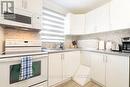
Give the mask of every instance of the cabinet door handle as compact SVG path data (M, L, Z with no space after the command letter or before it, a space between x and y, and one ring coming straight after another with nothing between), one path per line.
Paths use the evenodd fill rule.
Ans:
M106 62L105 59L105 55L103 58L103 62L105 63Z
M61 54L61 59L64 60L64 56L65 55Z
M106 64L108 61L108 59L106 55Z

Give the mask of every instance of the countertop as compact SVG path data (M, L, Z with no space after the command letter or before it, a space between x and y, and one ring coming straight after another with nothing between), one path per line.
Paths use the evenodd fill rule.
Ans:
M0 59L12 57L24 56L29 55L46 55L54 53L60 53L65 52L78 51L84 51L93 52L106 54L115 55L124 56L128 56L129 58L130 54L130 53L116 52L105 50L94 50L90 49L92 50L88 49L83 49L75 48L77 49L72 49L58 50L46 50L42 52L29 53L15 54L10 54L0 55Z
M80 49L66 49L64 50L44 50L43 52L39 52L27 53L13 54L8 54L0 55L0 59L14 57L22 56L31 55L46 55L54 53L60 53L65 52L76 51L80 51Z
M81 51L85 51L92 52L100 53L113 55L124 56L128 56L129 58L130 54L130 53L117 52L112 51L108 50L95 50L85 49L81 49Z
M57 53L67 52L76 51L80 51L80 49L76 48L72 49L68 49L60 50L47 50L46 52L50 53L48 54Z

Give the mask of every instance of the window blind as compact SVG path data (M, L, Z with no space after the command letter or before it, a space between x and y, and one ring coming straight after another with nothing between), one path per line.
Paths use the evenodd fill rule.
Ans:
M46 8L43 8L42 15L42 29L40 33L42 41L43 42L64 42L64 30L65 24L64 26L65 15L63 15L54 11L50 10Z

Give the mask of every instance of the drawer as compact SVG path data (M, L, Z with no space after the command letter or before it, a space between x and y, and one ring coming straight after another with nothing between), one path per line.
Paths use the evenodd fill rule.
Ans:
M38 84L34 86L30 86L33 87L47 87L47 82L43 82L45 83Z

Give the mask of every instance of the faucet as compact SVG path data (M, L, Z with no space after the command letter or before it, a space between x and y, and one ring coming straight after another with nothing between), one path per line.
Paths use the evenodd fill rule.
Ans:
M59 48L63 50L64 50L64 43L60 42L60 47Z

